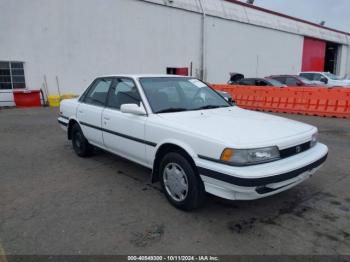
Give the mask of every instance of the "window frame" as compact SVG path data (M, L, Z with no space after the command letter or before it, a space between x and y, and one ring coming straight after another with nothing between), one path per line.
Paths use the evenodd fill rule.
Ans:
M8 68L10 73L9 78L10 76L10 82L1 82L4 83L10 83L11 87L10 89L1 89L0 87L0 90L14 90L18 89L20 90L27 89L27 84L25 75L25 62L23 61L10 61L0 60L0 63L8 63ZM23 76L21 75L13 75L12 70L13 69L19 69L17 68L12 68L12 64L14 64L15 63L20 63L22 66L24 82L24 88L14 88L14 84L13 80L14 76ZM17 83L21 83L23 82L19 82Z

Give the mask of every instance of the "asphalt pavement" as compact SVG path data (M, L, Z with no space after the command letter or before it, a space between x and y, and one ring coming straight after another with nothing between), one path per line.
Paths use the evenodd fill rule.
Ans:
M121 158L99 150L91 157L85 159L75 156L70 142L57 123L57 109L40 108L36 109L0 109L0 250L6 254L47 254L51 255L72 254L240 254L350 254L350 120L293 115L282 116L316 125L320 131L320 140L329 146L329 157L324 167L311 178L295 188L277 195L256 201L227 201L211 196L204 207L193 212L184 212L176 209L168 203L158 184L150 184L150 171Z

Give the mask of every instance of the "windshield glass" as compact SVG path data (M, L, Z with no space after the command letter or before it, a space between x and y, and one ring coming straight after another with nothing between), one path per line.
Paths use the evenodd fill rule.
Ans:
M154 113L164 113L186 111L192 110L209 109L231 106L223 97L209 87L204 83L196 79L185 77L152 77L150 78L140 78L140 82L151 107Z
M325 73L324 73L327 77L333 80L341 80L342 78L331 73L327 72Z

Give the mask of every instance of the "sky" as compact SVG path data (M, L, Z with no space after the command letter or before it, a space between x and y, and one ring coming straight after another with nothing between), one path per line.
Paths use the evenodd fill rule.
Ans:
M350 32L350 0L255 0L255 5L259 6L275 11L280 12L303 19L308 20L312 22L319 23L323 20L326 21L325 26L344 31ZM247 1L241 0L245 3Z

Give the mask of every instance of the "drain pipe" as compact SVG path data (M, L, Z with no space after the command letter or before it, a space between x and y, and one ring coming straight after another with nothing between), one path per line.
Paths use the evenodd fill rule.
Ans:
M201 11L202 9L202 27L201 46L201 73L200 71L201 78L204 82L205 81L207 80L206 69L206 28L206 14L207 16L203 2L203 0L199 0Z

